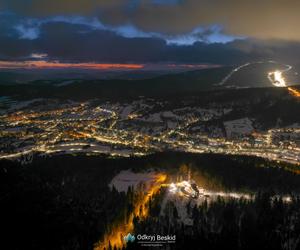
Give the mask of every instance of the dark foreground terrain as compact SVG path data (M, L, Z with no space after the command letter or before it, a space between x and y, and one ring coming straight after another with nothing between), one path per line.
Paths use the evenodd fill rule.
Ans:
M122 193L108 186L112 178L122 170L131 168L134 172L152 168L165 171L169 176L179 172L183 164L189 166L201 181L202 187L213 190L241 191L257 195L254 199L225 200L221 198L213 202L187 208L193 221L193 226L187 226L180 222L174 204L169 203L169 213L164 215L160 213L161 203L166 191L164 188L150 200L149 207L149 215L146 219L134 218L135 232L177 234L176 244L172 248L181 249L299 249L300 221L300 201L297 195L300 191L300 176L294 173L296 168L289 164L270 162L260 158L241 156L230 156L207 154L170 153L166 152L138 158L111 158L103 156L64 155L47 158L36 157L30 165L21 165L17 162L0 160L0 200L2 236L2 244L10 247L6 249L73 249L93 249L94 245L109 231L115 221L122 220L125 213L133 208L132 189ZM128 244L127 249L140 249L140 245ZM283 201L280 195L292 197L289 202Z

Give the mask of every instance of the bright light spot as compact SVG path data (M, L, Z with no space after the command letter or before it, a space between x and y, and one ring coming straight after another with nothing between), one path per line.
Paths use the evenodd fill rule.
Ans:
M172 193L176 193L177 191L177 189L176 184L172 183L171 183L169 187L169 191Z
M184 181L180 182L174 183L169 184L169 191L174 194L176 194L180 196L192 197L194 198L198 197L199 193L199 189L197 185L195 184L193 184L189 181Z
M282 75L282 72L278 70L275 70L277 71L271 72L269 73L268 76L269 79L274 86L279 87L286 87L286 83L285 80Z

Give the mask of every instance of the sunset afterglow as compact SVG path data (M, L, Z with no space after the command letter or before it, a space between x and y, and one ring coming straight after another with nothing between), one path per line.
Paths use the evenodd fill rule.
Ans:
M0 61L0 69L73 69L89 69L96 70L121 69L128 70L141 69L145 66L142 64L125 64L115 63L117 64L109 63L65 63L57 61L50 62L43 60L40 60L36 61L21 61L17 62L13 61L14 62L6 61Z

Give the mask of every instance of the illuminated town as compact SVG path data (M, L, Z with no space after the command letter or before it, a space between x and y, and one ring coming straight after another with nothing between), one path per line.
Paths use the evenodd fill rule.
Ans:
M275 128L265 131L254 128L252 117L245 117L235 120L225 120L221 125L211 126L208 131L203 124L220 119L239 106L217 107L197 107L182 104L182 108L166 109L169 103L150 99L141 98L130 103L100 103L96 100L81 102L68 101L64 102L48 99L36 99L15 104L11 99L4 100L9 107L6 112L1 114L1 148L0 159L20 159L25 162L31 159L33 154L39 154L47 156L54 154L74 154L78 153L91 154L108 154L112 156L120 156L143 155L168 150L198 153L212 152L216 153L252 155L270 159L298 164L300 157L300 127L296 124L281 128Z

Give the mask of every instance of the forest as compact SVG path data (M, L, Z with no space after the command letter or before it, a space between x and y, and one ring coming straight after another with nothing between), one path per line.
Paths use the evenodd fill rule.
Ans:
M187 205L187 210L193 221L193 226L188 226L179 221L176 207L170 202L165 210L168 211L163 217L156 212L160 209L159 202L152 201L150 216L144 220L135 219L135 232L138 233L142 232L148 234L154 233L163 235L167 234L176 235L176 244L168 244L164 245L159 249L199 249L203 250L224 249L243 249L247 250L260 249L270 250L281 249L300 249L299 241L300 239L300 196L293 197L292 202L288 203L283 201L280 197L272 200L272 194L267 192L259 192L255 199L250 201L244 199L234 200L225 200L220 198L216 201L209 204L206 202L199 206L191 206ZM141 249L139 244L135 242L127 244L127 249ZM158 201L162 198L157 197Z
M125 169L130 169L137 172L151 169L164 172L171 176L177 173L182 165L190 166L198 179L206 188L218 190L239 190L255 193L261 193L255 201L233 201L227 202L220 200L210 206L194 207L190 209L195 222L193 228L189 229L183 228L174 221L173 230L185 230L190 233L183 234L183 239L177 239L180 247L180 241L193 243L206 242L207 248L220 246L225 237L233 241L231 249L247 249L245 243L257 244L251 237L257 237L255 231L260 234L261 239L268 239L265 243L271 242L276 243L283 235L280 230L287 230L287 225L293 221L292 231L286 233L293 234L298 230L298 221L299 201L297 197L291 204L284 204L280 199L271 203L269 198L271 194L290 194L296 196L300 188L300 176L295 173L295 167L289 164L267 161L263 159L254 157L207 154L200 155L175 152L165 152L141 157L119 158L113 158L106 156L70 155L58 155L50 157L43 157L35 156L31 164L23 165L15 161L0 160L0 217L3 230L2 245L9 243L11 249L43 249L47 250L62 249L66 250L93 249L94 246L113 225L124 218L124 211L129 212L132 207L134 200L129 198L132 191L119 193L115 188L109 188L108 184L116 174ZM160 218L159 213L160 199L155 196L151 200L149 217L145 220L135 219L136 228L155 228L159 226L163 229L168 218ZM247 229L251 232L247 238ZM210 231L206 230L211 227Z

